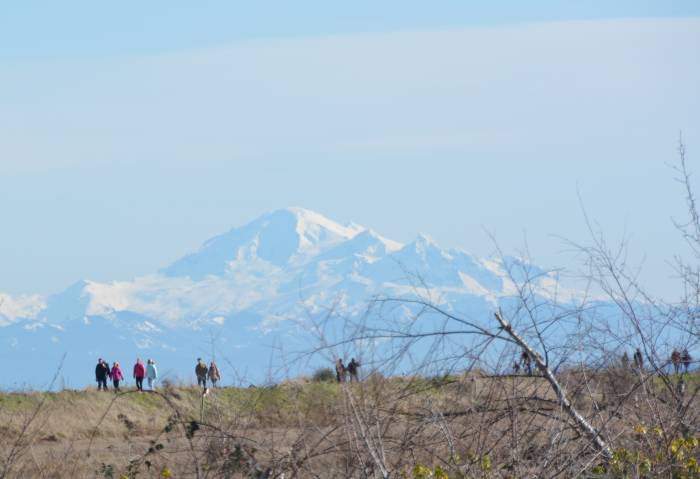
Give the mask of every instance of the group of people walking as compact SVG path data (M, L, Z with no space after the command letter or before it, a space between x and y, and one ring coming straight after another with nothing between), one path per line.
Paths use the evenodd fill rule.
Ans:
M670 362L673 366L675 373L678 374L682 368L686 374L692 362L692 358L687 348L681 351L674 349L670 357ZM532 365L534 360L527 351L523 350L517 360L512 364L514 374L519 374L521 368L526 372L528 376L531 376L533 371ZM644 355L638 347L634 352L632 358L632 367L637 370L642 371L644 368ZM630 360L627 352L624 352L621 358L621 364L624 369L630 368Z
M674 369L675 374L679 374L682 368L686 374L687 373L692 362L692 358L688 350L684 349L681 351L674 349L671 354L670 361ZM633 354L632 358L633 358L632 366L641 372L644 368L644 357L642 352L638 347ZM627 352L624 352L621 361L623 368L627 369L630 365L629 358Z
M684 349L682 352L674 349L671 355L671 362L674 368L675 373L677 374L680 372L681 366L683 367L686 373L687 373L692 360L692 359L687 349Z
M111 381L116 392L120 391L120 385L125 378L119 362L114 362L111 367L108 362L100 358L95 369L96 380L98 385L97 390L108 390L107 380ZM143 383L146 378L149 390L155 390L158 377L158 371L154 359L148 359L145 365L138 357L133 368L133 376L138 391L143 391ZM199 357L195 369L198 386L206 389L209 382L214 388L221 379L220 371L213 360L209 366ZM338 383L353 382L359 382L359 371L360 363L353 357L346 367L342 358L338 358L335 363L336 379ZM682 367L687 374L692 359L687 349L680 351L674 349L669 359L677 375ZM527 351L523 350L518 361L514 361L513 368L515 375L520 372L521 366L531 377L533 359ZM644 359L641 351L638 347L633 355L633 367L641 371L644 367ZM629 358L626 351L622 357L622 364L624 368L629 367Z
M353 357L348 365L344 365L342 358L338 358L335 365L336 373L336 379L338 383L343 383L347 382L349 376L350 382L359 382L359 371L360 363Z
M107 361L99 357L95 370L96 379L98 386L98 390L108 391L107 381L111 380L116 393L120 391L120 384L125 378L119 362L114 362L111 367ZM138 391L143 391L143 380L147 379L149 390L154 391L158 377L158 373L155 361L149 358L145 366L141 359L137 358L136 363L133 369L133 378L135 379L136 385Z
M216 387L221 378L221 376L218 368L214 361L211 362L209 366L200 358L198 358L195 368L195 372L197 379L198 385L205 389L207 388L207 381L210 381L213 387Z
M95 375L98 386L97 389L107 391L108 389L107 380L111 381L116 392L120 391L119 385L126 379L119 363L120 362L114 362L111 367L108 362L99 357L95 370ZM133 368L133 376L138 391L144 391L143 383L145 378L147 380L148 390L155 390L158 377L158 371L154 359L148 359L145 365L139 357L136 362ZM213 386L216 387L221 378L220 372L216 364L212 361L209 366L199 357L195 369L198 385L206 389L208 382Z

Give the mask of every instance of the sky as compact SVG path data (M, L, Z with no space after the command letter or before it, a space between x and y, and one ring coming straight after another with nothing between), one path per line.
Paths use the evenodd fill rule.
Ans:
M480 2L358 1L342 5L335 2L207 2L205 6L182 1L123 2L111 5L89 2L16 1L0 8L0 289L9 294L59 292L81 278L103 281L128 279L155 271L198 247L204 240L279 207L302 206L341 222L357 222L404 243L423 231L444 247L458 247L482 256L494 253L491 232L505 252L516 253L527 247L534 261L546 267L570 266L574 256L564 240L587 241L583 208L611 240L629 239L632 260L643 266L643 276L655 291L671 296L677 286L668 262L684 250L671 218L684 219L683 191L674 178L679 132L683 133L690 170L700 171L700 3L693 1L512 1Z

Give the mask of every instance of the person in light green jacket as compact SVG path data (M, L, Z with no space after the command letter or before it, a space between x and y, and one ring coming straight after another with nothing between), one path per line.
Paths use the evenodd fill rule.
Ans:
M148 383L149 388L151 391L155 390L155 384L158 377L158 373L156 365L154 359L148 359L147 364L146 372L146 376Z

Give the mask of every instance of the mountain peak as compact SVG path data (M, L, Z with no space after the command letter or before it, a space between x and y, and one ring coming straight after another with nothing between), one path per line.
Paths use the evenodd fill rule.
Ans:
M233 262L242 259L260 259L282 268L292 264L298 264L329 249L342 242L351 239L366 228L356 225L344 226L316 212L298 207L288 207L267 212L251 222L206 241L197 252L186 256L161 271L170 276L188 276L193 279L201 279L210 275L220 276L225 273Z
M417 245L429 247L438 247L437 243L428 235L424 233L420 232L417 236L414 242Z
M450 257L449 253L441 248L431 237L423 233L419 233L413 242L411 243L403 250L404 254L414 254L427 259L428 256L446 258Z
M310 240L317 236L321 230L325 230L329 233L344 239L351 239L366 228L356 224L346 225L342 225L332 220L321 214L311 210L293 206L272 211L261 217L271 220L291 216L295 220L297 233L304 237L308 234Z

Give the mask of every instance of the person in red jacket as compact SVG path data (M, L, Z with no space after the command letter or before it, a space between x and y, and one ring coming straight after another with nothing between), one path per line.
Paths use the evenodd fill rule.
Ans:
M110 376L112 380L116 392L120 392L119 385L120 381L124 379L120 366L118 362L114 362L111 371Z
M136 384L138 391L143 391L143 380L145 376L145 367L141 360L137 358L137 361L134 367L133 374L134 379L135 377Z

